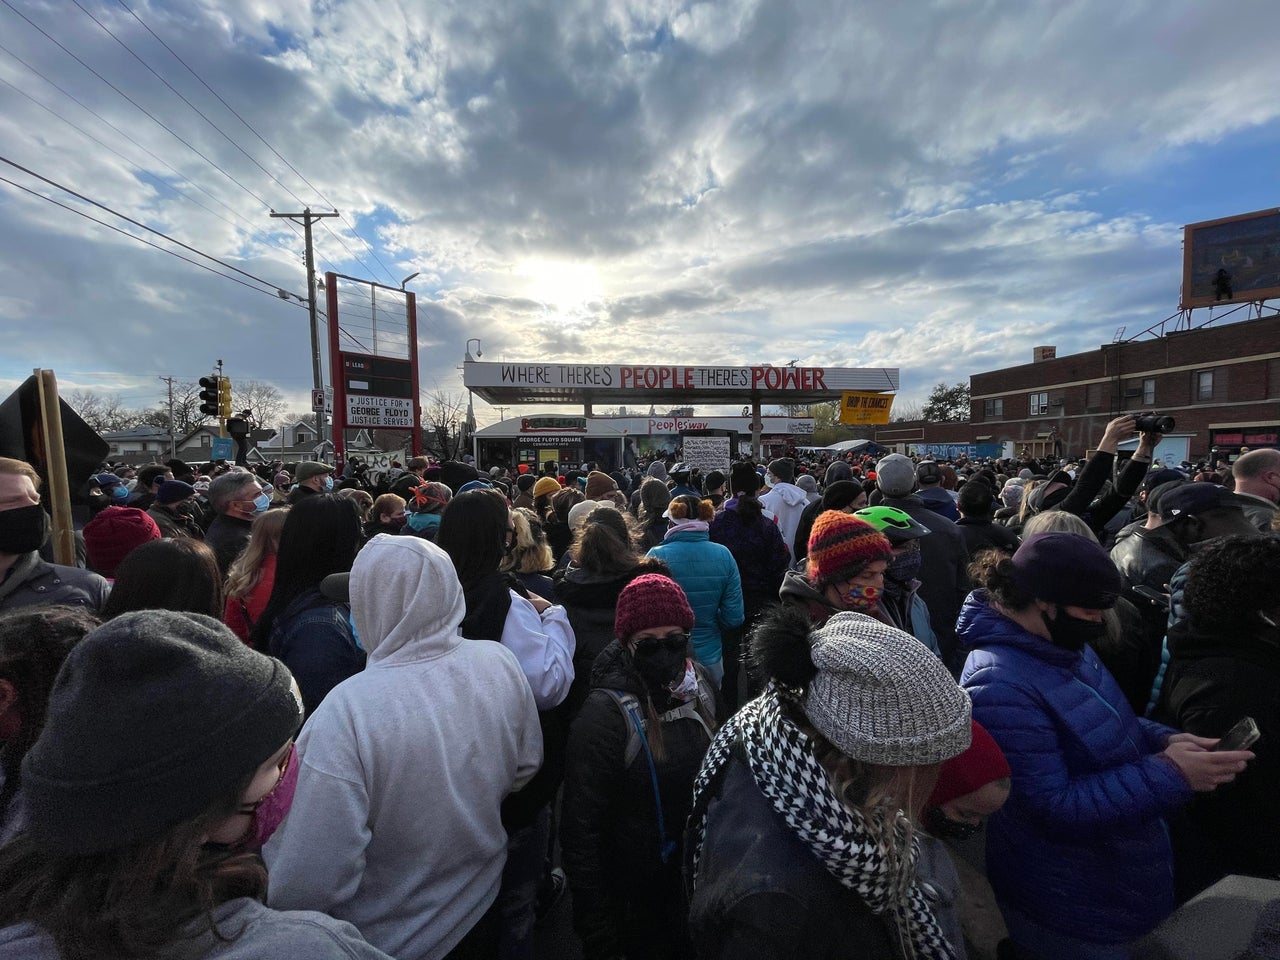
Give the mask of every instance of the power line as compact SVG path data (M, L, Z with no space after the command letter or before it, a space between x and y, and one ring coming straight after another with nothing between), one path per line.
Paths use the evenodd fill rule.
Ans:
M252 228L252 222L214 194L185 175L179 170L129 135L18 55L0 43L0 50L9 56L96 119L136 146L152 159L201 192ZM132 166L139 167L143 166L103 142L51 108L37 100L30 94L6 80L0 80L37 105L95 142L101 145L123 159ZM275 243L268 235L253 228L249 236L262 238L265 242ZM214 215L221 216L192 198L187 197ZM238 226L224 217L220 218L233 227ZM179 192L177 187L165 184Z
M46 105L42 103L25 91L0 76L0 82L27 99L35 105L63 122L84 136L132 166L137 166L136 162L122 153ZM237 230L242 229L239 225L202 202L186 193L179 187L173 184L164 183L163 185L178 195L201 208L210 214ZM277 242L266 238L272 243L282 249L290 250ZM0 45L0 50L9 53ZM113 126L118 132L123 133ZM175 168L174 173L178 174Z
M214 269L207 265L183 256L144 238L138 236L74 208L55 199L44 195L26 186L0 176L0 181L71 212L125 236L219 276L233 281L249 289L276 299L277 295L248 283L238 278Z
M71 1L110 37L133 57L185 104L217 131L225 139L295 200L300 203L304 203L289 187L282 182L220 127L131 48L77 0Z
M200 184L187 176L171 164L140 143L25 60L0 43L0 49L28 70L123 138L132 142L148 156L249 226L248 236L287 252L292 256L296 255L296 249L289 247L265 232L253 227L252 221ZM145 169L142 165L110 147L59 113L7 81L0 78L2 82L14 89L36 105L49 112L93 141L99 143L132 166ZM163 184L231 226L243 229L185 193L174 184ZM285 225L297 238L302 239L295 224L286 221ZM321 257L322 262L332 270L332 264Z
M229 180L268 209L271 205L265 200L165 124L144 107L97 71L76 54L19 10L8 0L0 0L2 4L16 14L51 42L154 122Z
M323 192L295 167L251 124L223 98L220 94L147 24L138 15L124 0L116 0L119 4L237 119L287 167L331 209L336 209L337 205L328 199ZM376 250L343 215L342 219L350 228L354 236L361 240L382 268L386 276L394 282L394 275L378 255ZM290 191L291 195L301 204L305 205L297 196ZM362 263L366 270L370 269Z
M1 155L0 162L19 170L45 183L158 236L182 248L192 252L276 291L283 289L278 285L252 274L151 227L36 172Z

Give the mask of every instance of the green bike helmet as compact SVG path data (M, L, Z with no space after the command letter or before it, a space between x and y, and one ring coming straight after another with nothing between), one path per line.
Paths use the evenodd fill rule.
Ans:
M877 529L893 544L902 544L929 534L930 530L901 509L888 506L872 506L856 511L853 515L861 519Z

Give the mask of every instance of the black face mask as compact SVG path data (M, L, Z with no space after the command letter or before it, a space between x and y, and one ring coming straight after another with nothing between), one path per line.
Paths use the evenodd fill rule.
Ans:
M42 506L37 504L29 506L0 511L0 553L14 555L25 554L40 548L48 538L50 527L49 517Z
M940 839L947 839L966 840L974 836L981 828L981 824L973 824L962 821L953 820L945 816L940 807L933 807L925 816L925 828L933 836Z
M1051 643L1060 648L1076 652L1082 650L1086 644L1095 642L1106 634L1106 623L1085 620L1069 615L1063 607L1059 606L1056 619L1051 619L1042 611L1042 618L1050 634Z
M655 648L642 648L632 653L631 658L635 668L648 689L655 692L667 690L671 684L678 682L684 676L686 661L686 649L668 649L662 645Z

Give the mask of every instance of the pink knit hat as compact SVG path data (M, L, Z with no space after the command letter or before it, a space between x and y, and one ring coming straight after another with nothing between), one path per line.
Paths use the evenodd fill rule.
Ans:
M91 568L107 578L113 578L120 562L134 549L144 543L161 538L161 533L155 521L143 510L132 507L111 506L104 509L85 525L83 531L88 563Z
M683 589L668 577L658 574L646 574L634 579L622 590L617 601L615 619L615 637L627 639L644 630L662 626L677 626L686 631L693 630L695 617Z

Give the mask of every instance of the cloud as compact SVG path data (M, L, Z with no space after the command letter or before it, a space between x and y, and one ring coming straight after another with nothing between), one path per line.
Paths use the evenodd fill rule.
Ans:
M454 385L466 339L480 337L487 358L617 361L812 362L901 366L904 395L923 396L934 382L1029 359L1032 344L1055 341L1063 354L1160 321L1177 303L1180 223L1271 205L1267 186L1234 177L1222 160L1246 137L1261 151L1274 147L1279 127L1268 62L1280 30L1267 3L1247 0L1224 12L1191 2L1022 2L898 4L652 0L409 3L366 0L136 4L137 14L231 106L223 105L118 4L85 5L226 133L198 116L85 15L39 0L17 7L164 124L153 121L8 10L0 10L6 46L65 92L0 53L0 153L268 281L267 293L249 291L1 184L0 326L10 330L0 376L12 380L37 365L135 376L197 376L219 357L239 376L271 381L300 399L311 380L306 312L271 295L273 286L304 293L300 231L268 213L335 206L345 217L316 226L317 266L394 285L415 271L423 379ZM13 171L2 174L84 210L84 204Z

